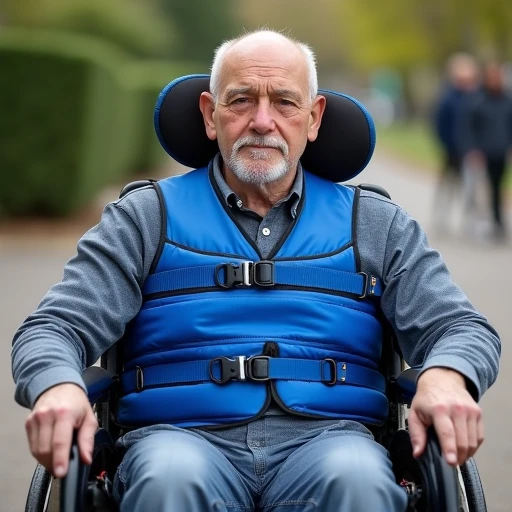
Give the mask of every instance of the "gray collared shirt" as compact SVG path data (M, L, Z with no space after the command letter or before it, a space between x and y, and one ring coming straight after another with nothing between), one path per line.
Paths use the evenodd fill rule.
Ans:
M226 182L220 168L221 158L219 153L215 158L213 164L213 175L226 204L230 209L235 219L241 227L256 244L263 258L266 258L287 230L290 224L296 216L303 189L303 172L300 162L298 165L296 177L292 186L287 196L274 204L264 217L253 211L244 207L242 200L233 192Z

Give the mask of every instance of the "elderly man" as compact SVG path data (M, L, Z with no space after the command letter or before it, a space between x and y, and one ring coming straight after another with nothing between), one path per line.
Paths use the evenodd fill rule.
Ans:
M182 365L199 360L220 361L223 356L266 356L260 359L348 361L361 375L360 385L299 381L267 382L234 382L225 387L212 382L188 382L128 393L119 400L118 421L127 425L144 424L144 428L128 429L117 444L125 452L113 486L122 511L191 510L332 511L351 510L405 511L407 495L395 482L386 450L374 441L369 427L383 421L388 405L379 383L378 362L382 341L381 312L393 326L405 358L411 365L424 364L408 422L416 457L425 449L427 426L435 425L446 461L455 466L474 454L483 439L482 413L476 402L496 378L500 348L496 333L452 281L438 253L429 248L421 228L397 206L379 195L328 182L301 169L300 158L308 142L316 139L327 100L318 94L314 56L307 46L273 31L258 31L225 43L215 52L209 93L202 93L200 105L208 138L218 141L220 152L208 167L131 192L105 209L101 222L79 241L77 256L66 265L63 281L52 288L35 313L24 322L14 340L13 359L17 401L33 409L25 425L33 455L58 477L65 475L72 432L76 428L82 459L90 463L96 421L84 391L81 370L122 337L125 368L145 368L160 364ZM297 286L286 289L189 290L185 293L155 293L143 298L142 285L154 275L219 263L232 256L255 260L300 260L306 269L323 266L352 273L357 267L384 283L381 302Z

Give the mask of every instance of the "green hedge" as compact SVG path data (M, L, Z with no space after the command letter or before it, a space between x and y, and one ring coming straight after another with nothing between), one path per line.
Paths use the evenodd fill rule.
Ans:
M118 91L120 81L115 70L128 58L114 47L94 39L67 34L18 29L3 29L0 33L0 59L3 65L0 80L0 108L4 122L0 123L0 167L3 177L0 193L0 215L38 214L63 215L86 204L99 187L120 173L120 166L113 155L109 139L120 130L137 123L121 123L117 115L121 108Z
M0 59L2 63L0 78L0 110L4 119L0 126L0 166L3 180L0 189L0 216L33 214L52 215L66 215L87 204L106 183L130 181L130 173L145 172L150 175L152 170L163 165L169 158L160 146L153 128L153 111L159 93L168 82L181 75L205 71L205 66L191 63L148 62L134 60L114 46L102 40L73 34L15 28L1 30L0 35Z
M139 153L135 161L134 171L138 172L148 170L157 169L165 165L170 160L170 156L164 151L158 140L154 129L153 118L154 110L159 94L166 85L176 78L187 74L208 73L208 66L202 63L188 62L146 61L135 61L126 65L123 72L125 86L139 97L140 113L142 136L138 149Z

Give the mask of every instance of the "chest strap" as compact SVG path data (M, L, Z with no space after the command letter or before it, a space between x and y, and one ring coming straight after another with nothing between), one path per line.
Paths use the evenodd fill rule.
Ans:
M266 356L239 356L231 358L220 357L209 360L203 360L173 363L151 366L144 368L138 366L133 370L125 372L121 376L122 394L138 392L148 388L161 387L206 382L212 382L221 385L231 381L264 382L271 380L287 380L317 382L321 382L328 386L348 384L358 386L368 387L384 393L386 385L385 379L378 371L356 364L336 361L332 359L315 360L288 358L274 358Z
M380 279L362 272L356 273L290 263L269 261L264 260L255 262L249 261L224 263L217 265L190 267L171 270L149 275L144 283L143 292L144 296L168 292L176 294L199 289L228 289L253 286L264 287L282 286L331 293L344 293L354 295L360 299L368 297L378 297L382 295L382 288Z

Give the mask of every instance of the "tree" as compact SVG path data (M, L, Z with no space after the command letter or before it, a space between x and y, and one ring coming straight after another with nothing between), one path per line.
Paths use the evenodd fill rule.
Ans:
M3 24L40 28L60 29L98 36L118 44L135 55L148 56L163 56L168 52L173 42L172 21L163 19L158 10L158 0L147 0L143 2L135 0L3 0L2 15Z
M167 18L172 20L175 33L174 44L171 53L172 57L181 60L188 60L210 62L213 56L213 49L219 45L225 40L238 35L237 23L235 17L236 13L233 0L198 0L193 2L184 0L160 0L161 7Z

